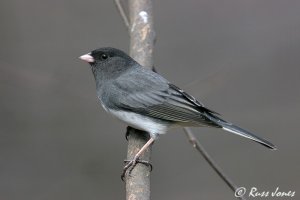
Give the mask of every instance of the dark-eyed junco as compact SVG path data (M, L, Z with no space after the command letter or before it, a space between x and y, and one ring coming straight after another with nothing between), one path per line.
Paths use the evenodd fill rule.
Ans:
M136 155L132 161L126 167L134 166L139 157L147 147L149 147L160 134L166 133L168 129L175 127L188 127L192 126L221 128L229 132L245 137L261 144L271 149L277 149L273 144L235 125L220 118L219 114L207 108L193 97L171 83L160 75L142 66L124 52L114 48L106 47L108 48L100 48L84 55L79 58L89 63L95 78L96 83L97 95L104 109L111 114L135 128L148 132L151 137L149 140Z

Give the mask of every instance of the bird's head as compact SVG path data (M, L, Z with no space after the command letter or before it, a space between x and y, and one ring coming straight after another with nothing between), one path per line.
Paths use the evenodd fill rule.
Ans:
M109 79L119 75L121 73L125 71L135 64L136 63L132 58L122 51L121 50L109 47L104 47L106 48L100 48L92 51L79 57L82 60L89 63L91 66L94 75L97 82L97 78L98 76L100 80L103 79Z

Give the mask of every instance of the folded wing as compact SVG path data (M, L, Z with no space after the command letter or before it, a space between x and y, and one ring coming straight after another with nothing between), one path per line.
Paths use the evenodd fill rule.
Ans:
M184 124L187 126L206 126L221 127L204 115L207 113L217 113L213 111L205 108L203 104L199 102L193 97L189 95L174 85L169 83L162 77L147 69L140 68L139 70L143 70L143 73L128 73L113 82L116 91L122 92L122 97L116 101L114 101L116 105L113 107L126 109L130 111L145 115L151 116L151 117L176 123Z

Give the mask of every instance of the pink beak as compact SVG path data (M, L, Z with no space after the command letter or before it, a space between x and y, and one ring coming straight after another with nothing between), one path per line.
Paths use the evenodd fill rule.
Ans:
M95 62L95 60L90 54L90 53L86 54L85 54L79 57L79 59L80 59L89 63L91 63Z

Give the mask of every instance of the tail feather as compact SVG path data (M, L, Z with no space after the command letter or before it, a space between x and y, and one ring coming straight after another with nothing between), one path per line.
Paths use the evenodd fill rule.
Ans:
M234 125L230 125L226 124L222 126L222 130L223 129L227 131L241 136L252 140L261 144L273 150L276 150L276 146L274 145L270 142L251 133L241 128Z
M233 133L246 138L250 139L263 145L273 150L275 150L277 149L275 145L274 145L270 142L264 139L257 136L252 133L230 123L225 121L218 117L214 115L210 114L209 119L216 123L217 124L222 127L223 130Z

